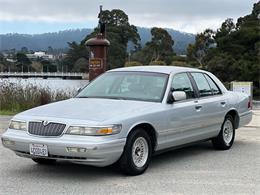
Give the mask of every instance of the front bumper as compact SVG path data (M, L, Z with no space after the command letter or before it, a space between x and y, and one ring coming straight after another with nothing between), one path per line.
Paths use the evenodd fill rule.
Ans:
M34 136L30 135L25 131L16 130L8 129L2 136L2 142L5 147L12 150L19 156L30 158L39 158L36 156L30 155L29 146L31 144L43 144L47 145L48 149L48 157L43 157L46 158L60 160L64 160L96 166L106 166L112 164L117 161L120 157L123 151L126 142L126 138L114 139L110 137L106 136L85 136L67 135L65 134L60 137L47 137ZM68 152L67 147L87 148L85 152Z

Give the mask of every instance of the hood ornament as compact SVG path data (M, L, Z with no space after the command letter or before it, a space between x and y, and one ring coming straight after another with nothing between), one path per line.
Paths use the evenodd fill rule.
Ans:
M43 126L47 126L49 123L49 121L42 121Z

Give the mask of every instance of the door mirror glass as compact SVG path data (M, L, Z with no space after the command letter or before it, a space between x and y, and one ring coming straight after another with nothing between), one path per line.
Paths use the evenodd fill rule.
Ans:
M172 96L174 100L175 101L179 101L187 99L186 98L186 93L183 91L174 91L173 93L172 91Z

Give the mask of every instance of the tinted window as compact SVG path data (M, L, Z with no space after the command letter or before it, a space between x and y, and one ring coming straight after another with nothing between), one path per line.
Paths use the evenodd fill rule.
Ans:
M172 83L172 87L173 91L184 91L186 93L187 99L194 98L195 98L195 95L192 85L188 76L186 73L180 73L182 74L178 74L173 77Z
M212 95L212 92L210 87L206 79L202 73L191 73L191 74L193 77L197 85L199 91L200 97L208 96Z
M206 78L209 84L214 95L221 94L221 92L215 83L208 75L204 74L204 75Z

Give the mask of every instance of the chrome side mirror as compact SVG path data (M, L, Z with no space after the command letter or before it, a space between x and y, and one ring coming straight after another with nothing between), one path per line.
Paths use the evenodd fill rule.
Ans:
M179 101L187 99L186 94L184 91L174 91L173 93L172 91L172 96L174 100L175 101Z

